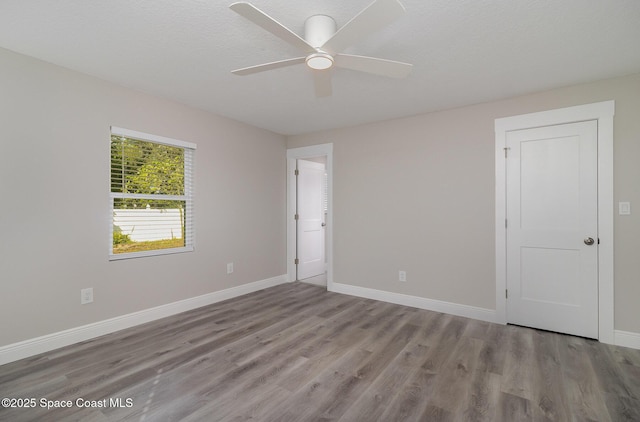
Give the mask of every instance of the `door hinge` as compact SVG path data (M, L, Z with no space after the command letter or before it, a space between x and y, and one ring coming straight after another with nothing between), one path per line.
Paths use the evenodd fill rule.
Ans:
M508 299L508 289L505 289L505 298Z
M297 257L294 261L294 264L297 265L299 264L299 260Z
M507 147L502 148L504 149L504 153L506 159L507 158L508 150L511 148Z
M598 237L597 242L598 246L600 244L600 240Z
M297 169L295 169L294 174L296 176L300 175L299 174L299 170Z
M297 213L294 215L294 219L297 220L299 219L299 215Z
M505 219L505 230L508 226L507 219Z

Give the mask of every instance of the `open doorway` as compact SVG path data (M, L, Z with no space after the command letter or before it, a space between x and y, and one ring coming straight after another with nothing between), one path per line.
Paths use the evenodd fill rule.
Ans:
M295 175L296 183L296 260L297 280L309 283L326 286L326 266L325 235L327 206L326 201L326 155L304 159L297 159Z
M288 188L287 205L287 265L289 281L300 281L330 287L332 282L332 215L331 211L332 185L332 143L287 150L287 184Z

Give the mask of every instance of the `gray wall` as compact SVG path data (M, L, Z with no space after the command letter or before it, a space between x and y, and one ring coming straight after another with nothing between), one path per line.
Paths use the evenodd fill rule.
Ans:
M494 172L494 119L521 114L614 99L616 103L614 123L615 197L615 329L640 333L640 309L637 304L640 293L640 257L636 240L640 227L640 74L570 87L515 98L407 118L342 129L289 137L287 144L289 148L334 142L334 278L335 282L486 308L495 309ZM617 216L617 201L631 201L634 215ZM398 270L406 270L408 282L398 282Z
M251 282L286 274L285 185L286 169L284 137L182 105L121 87L0 49L0 196L2 203L0 210L0 274L2 290L0 294L0 346ZM197 143L195 185L196 217L196 252L109 262L109 142L111 125ZM94 287L94 303L80 306L80 288ZM234 261L234 274L226 275L226 262Z

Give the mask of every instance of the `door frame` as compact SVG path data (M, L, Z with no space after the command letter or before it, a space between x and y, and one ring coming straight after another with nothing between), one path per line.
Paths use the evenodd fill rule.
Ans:
M506 278L507 251L506 246L506 161L505 156L506 134L510 131L591 120L596 120L598 128L598 237L600 242L598 252L598 340L604 343L614 344L614 235L613 218L614 214L613 177L613 119L615 108L615 101L607 101L533 113L495 119L495 175L496 181L495 218L496 266L496 322L507 324L506 300L505 293L507 287Z
M289 282L296 281L296 266L294 262L296 255L296 225L295 219L297 195L296 190L296 181L295 177L296 161L299 159L306 159L321 156L326 156L327 187L327 211L325 231L325 239L327 270L327 290L331 290L333 286L333 143L327 143L312 146L287 149L287 220L287 278Z

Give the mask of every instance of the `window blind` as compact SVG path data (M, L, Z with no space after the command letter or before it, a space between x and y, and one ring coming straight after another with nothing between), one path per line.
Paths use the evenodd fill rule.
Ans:
M323 209L326 214L328 211L328 175L326 172L323 177L322 197L323 205Z

